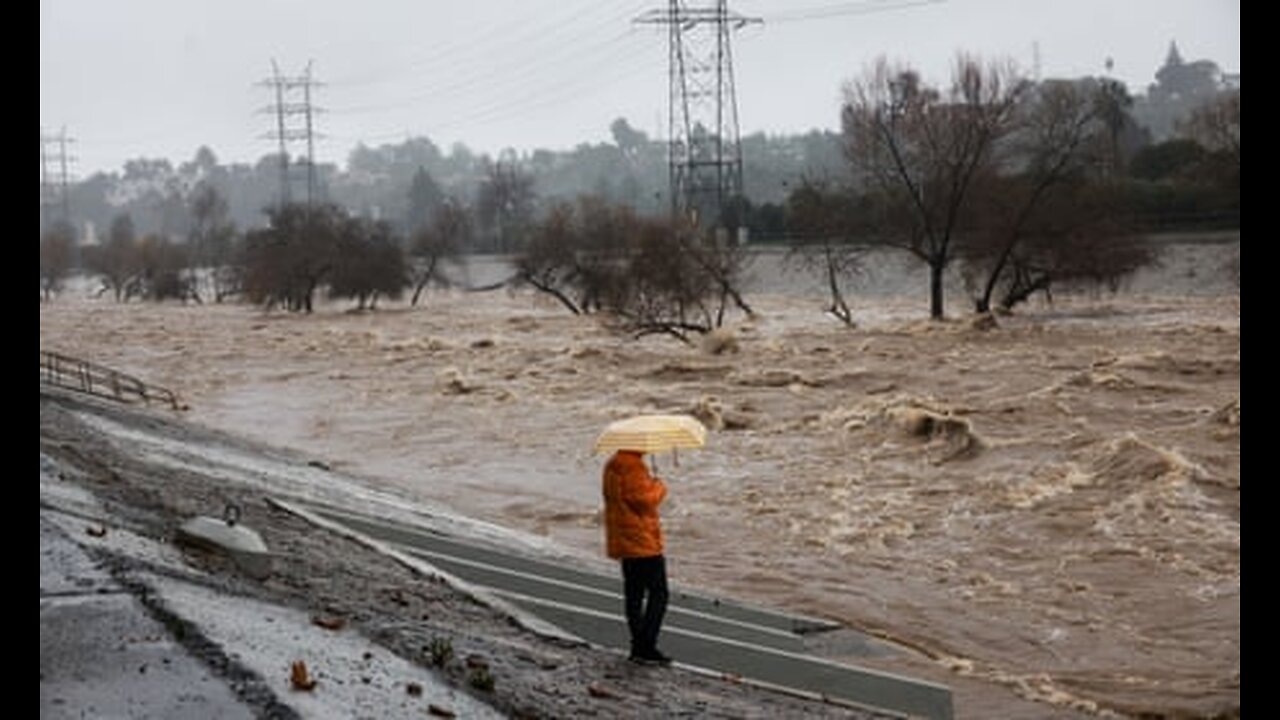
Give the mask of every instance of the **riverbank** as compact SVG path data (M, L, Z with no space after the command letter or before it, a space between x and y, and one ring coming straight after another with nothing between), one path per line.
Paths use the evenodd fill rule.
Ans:
M1240 621L1240 295L1226 274L1239 244L1177 247L1117 295L1056 295L1052 306L1038 299L985 330L958 319L929 323L922 295L891 295L893 288L923 288L888 260L868 295L853 296L857 329L849 330L822 314L821 294L761 259L751 300L759 316L730 326L737 351L716 355L663 338L623 339L530 293L433 292L419 308L392 305L362 315L331 305L303 318L239 306L124 305L70 294L41 306L41 347L91 359L181 391L195 423L296 450L404 496L526 533L585 558L600 558L598 459L589 455L590 442L608 421L637 411L695 412L714 427L707 449L658 462L673 492L663 512L673 580L742 600L834 620L917 651L938 682L955 686L958 717L1041 718L1047 713L1210 717L1239 709Z
M42 717L76 717L83 711L222 717L617 717L874 717L878 714L814 702L684 670L639 668L617 653L538 630L527 619L477 601L467 593L266 503L264 496L318 498L359 506L386 501L405 511L411 507L351 477L313 484L308 475L326 474L302 457L193 427L159 413L41 391ZM276 557L272 576L260 581L244 574L220 555L180 550L172 544L177 525L194 515L218 515L226 502L243 508L242 523L259 531ZM298 690L290 676L293 662L304 661L314 688ZM110 602L126 620L102 627L103 612L85 602ZM80 588L74 612L66 608L67 587ZM143 437L166 445L159 454ZM464 518L444 519L455 531Z

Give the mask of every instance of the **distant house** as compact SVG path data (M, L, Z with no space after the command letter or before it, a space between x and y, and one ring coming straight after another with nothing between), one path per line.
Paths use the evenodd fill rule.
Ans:
M1208 60L1184 61L1174 40L1170 46L1165 62L1155 73L1156 81L1148 86L1146 94L1135 98L1132 114L1137 122L1149 130L1154 141L1159 142L1175 135L1177 123L1187 117L1194 109L1214 99L1224 91L1239 90L1239 73L1225 74L1215 62Z

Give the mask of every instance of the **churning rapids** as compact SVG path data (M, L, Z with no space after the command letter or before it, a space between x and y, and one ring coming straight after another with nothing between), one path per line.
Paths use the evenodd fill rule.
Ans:
M715 354L659 336L632 341L527 292L434 292L417 309L396 303L363 315L332 305L305 317L240 306L120 304L76 290L40 305L40 347L90 359L175 389L190 403L193 421L305 452L467 514L546 536L583 555L600 555L599 460L588 453L593 438L608 421L636 412L673 411L696 413L714 430L707 449L656 460L672 491L664 515L672 579L748 600L838 619L909 647L937 671L935 679L989 688L981 706L998 709L1000 696L1039 700L1046 712L1191 715L1239 712L1240 690L1240 295L1226 268L1239 254L1239 241L1167 247L1161 268L1138 275L1121 293L1038 299L984 331L968 323L958 282L947 296L956 320L928 322L924 276L894 255L877 259L881 270L853 287L856 330L822 315L822 285L767 254L757 259L747 297L760 314L731 326L738 351ZM501 274L491 259L469 267L473 283Z

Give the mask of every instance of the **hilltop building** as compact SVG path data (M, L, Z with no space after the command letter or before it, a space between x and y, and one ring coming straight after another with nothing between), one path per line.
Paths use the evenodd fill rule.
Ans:
M1132 113L1136 121L1149 130L1153 141L1158 142L1169 139L1176 134L1176 125L1198 107L1213 100L1223 92L1239 90L1240 74L1225 74L1215 62L1208 60L1185 61L1174 40L1163 64L1155 73L1156 81L1148 86L1146 94L1135 97Z

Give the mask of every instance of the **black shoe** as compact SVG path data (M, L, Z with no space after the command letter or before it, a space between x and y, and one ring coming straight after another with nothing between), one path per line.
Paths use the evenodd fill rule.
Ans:
M645 653L633 653L629 658L630 661L638 664L650 666L668 666L672 664L672 659L659 651L655 650Z

